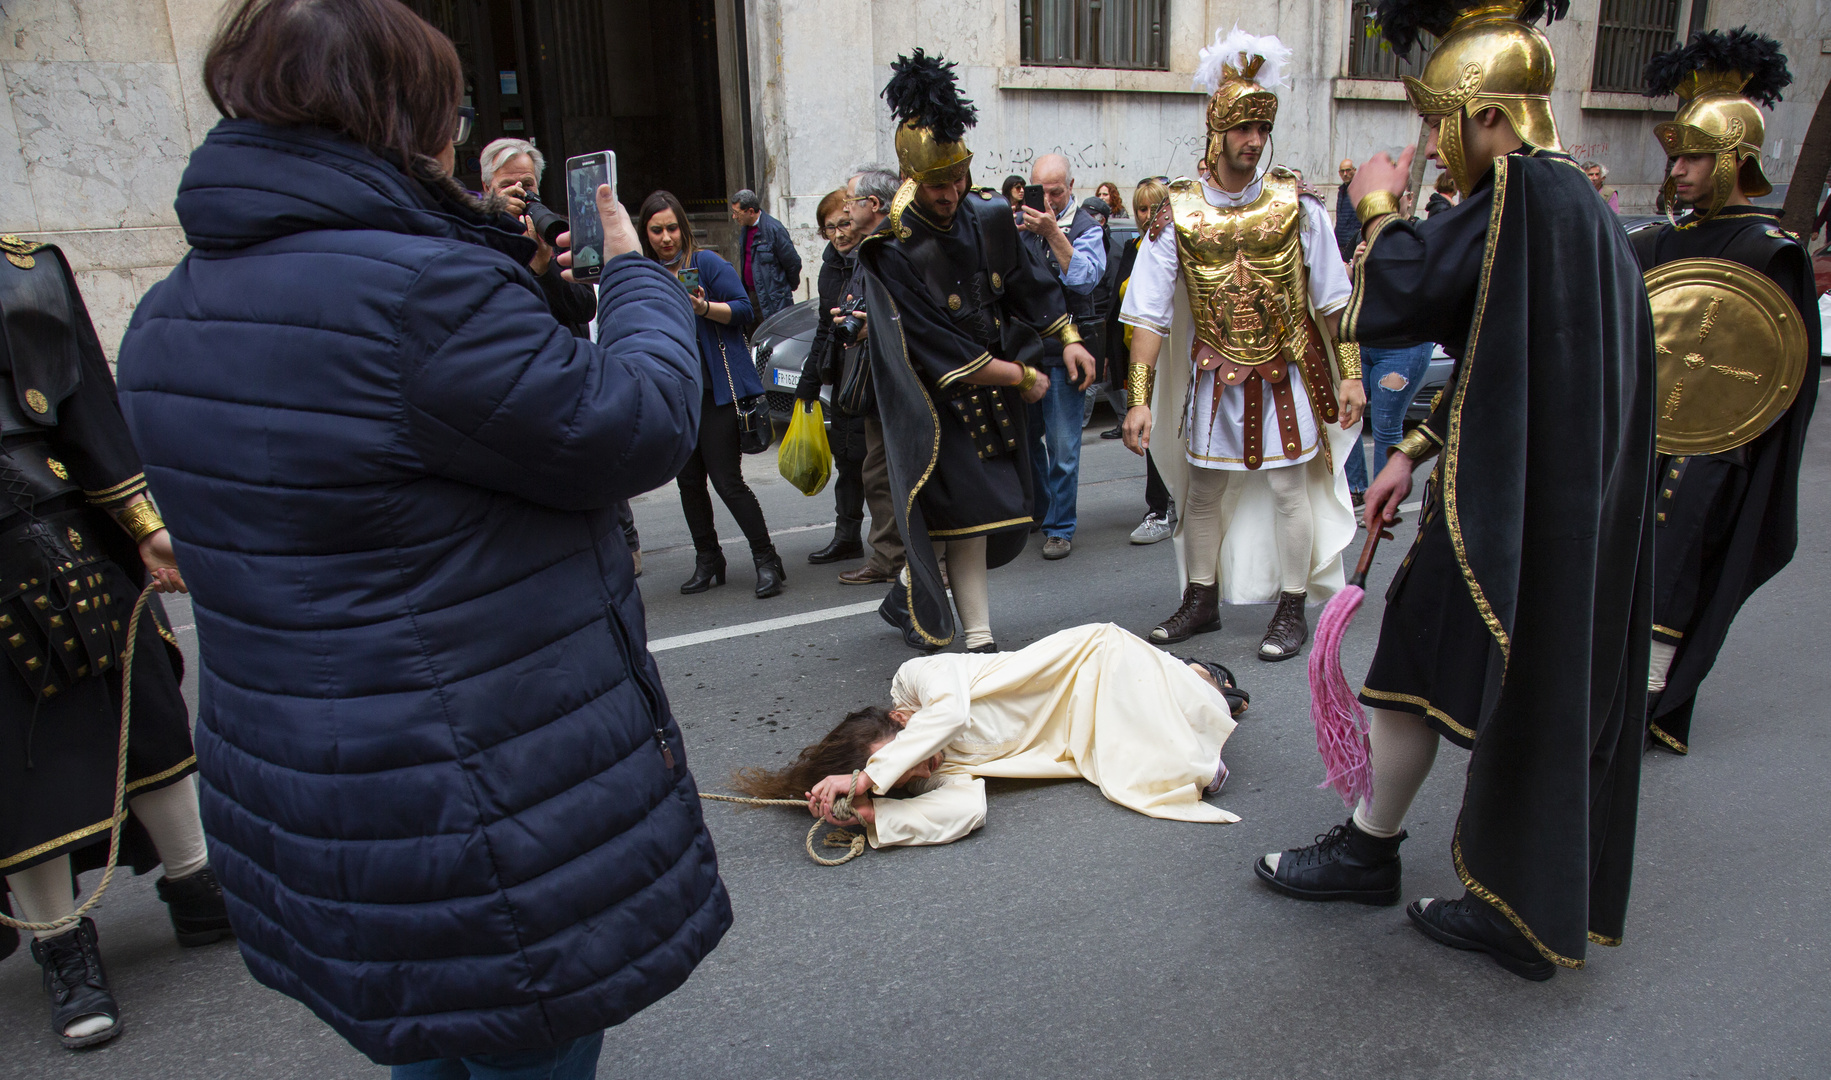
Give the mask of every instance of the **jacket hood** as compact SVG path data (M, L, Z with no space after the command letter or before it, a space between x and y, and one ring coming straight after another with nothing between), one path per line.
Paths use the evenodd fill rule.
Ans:
M304 232L327 230L369 230L448 238L494 248L525 264L536 251L513 217L498 213L500 200L481 200L429 165L422 178L409 177L400 168L346 138L318 129L278 128L251 120L221 120L193 153L180 181L175 207L189 245L203 251L235 250Z

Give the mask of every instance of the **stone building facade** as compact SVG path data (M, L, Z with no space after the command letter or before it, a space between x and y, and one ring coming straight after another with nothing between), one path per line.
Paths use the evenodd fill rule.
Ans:
M1189 87L1199 49L1235 21L1257 33L1276 33L1296 51L1271 155L1333 194L1336 162L1415 143L1419 128L1396 79L1354 73L1368 66L1362 0L1105 0L1105 9L1148 13L1154 68L1026 62L1026 27L1048 15L1091 10L1090 0L692 0L708 78L719 85L699 112L720 130L701 133L710 175L756 188L795 234L810 268L818 265L814 207L858 162L893 160L891 122L879 95L894 57L918 45L958 62L965 89L983 111L973 135L976 183L994 186L1050 151L1069 156L1080 197L1110 179L1127 193L1144 176L1191 174L1202 147L1204 97ZM139 297L185 254L171 201L189 153L218 118L201 87L201 60L223 0L6 0L0 7L0 69L9 101L0 114L0 232L56 242L68 253L111 356ZM607 76L612 93L574 94L594 55L615 66L644 51L662 0L408 0L436 23L494 33L499 46L479 65L488 105L523 123L552 159L601 146L565 144L643 130L659 114ZM1606 163L1627 211L1650 211L1664 161L1649 130L1673 105L1595 87L1598 49L1629 5L1620 0L1573 0L1572 15L1549 31L1560 65L1555 109L1567 150ZM1831 8L1824 0L1648 0L1676 28L1752 25L1783 40L1796 78L1787 100L1770 117L1765 165L1776 180L1788 179L1814 105L1831 72ZM694 221L713 244L729 248L735 239L715 205ZM632 206L647 192L623 191ZM657 96L682 93L658 83Z

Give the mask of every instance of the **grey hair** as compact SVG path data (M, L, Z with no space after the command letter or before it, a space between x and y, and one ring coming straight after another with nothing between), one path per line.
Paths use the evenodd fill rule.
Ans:
M486 186L490 184L495 173L515 157L525 155L529 157L534 167L536 185L544 175L545 162L544 157L532 143L522 139L500 138L485 146L480 156L481 178Z
M738 191L729 199L730 203L745 211L758 211L762 209L759 197L753 190L746 188Z
M1593 160L1589 160L1581 163L1580 167L1585 170L1592 168L1598 169L1602 177L1606 179L1609 174L1607 167L1599 162Z
M857 167L853 174L857 178L856 195L861 198L866 197L876 198L882 210L888 210L901 184L900 174L886 165L868 162Z

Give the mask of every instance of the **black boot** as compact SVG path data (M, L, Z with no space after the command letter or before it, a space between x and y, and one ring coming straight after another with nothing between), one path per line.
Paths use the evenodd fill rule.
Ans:
M98 1044L118 1036L122 1029L118 1006L110 990L100 956L95 923L84 916L74 929L48 939L31 941L31 954L43 970L43 984L52 1004L52 1028L64 1045L72 1049ZM109 1027L89 1035L67 1036L65 1031L79 1019L102 1015L114 1021Z
M764 553L759 554L753 553L757 577L755 591L756 598L765 599L779 595L783 590L786 574L781 558L772 546Z
M1276 891L1295 898L1315 901L1350 900L1365 904L1387 906L1399 903L1401 866L1398 848L1407 835L1404 831L1391 838L1378 838L1360 830L1351 819L1318 838L1312 846L1281 852L1275 871L1266 855L1255 862L1255 874Z
M706 592L712 585L723 585L726 581L726 561L721 549L708 552L697 552L694 571L691 577L680 586L680 593L685 594L694 594Z
M1556 964L1544 958L1520 931L1478 898L1466 894L1458 900L1419 900L1408 906L1407 915L1420 930L1435 941L1459 949L1485 952L1498 964L1510 972L1532 981L1547 981L1556 973Z
M861 537L862 519L836 519L834 536L828 545L808 555L808 562L817 565L863 557L864 549Z
M228 919L222 890L212 870L206 867L176 882L162 875L155 883L158 896L167 905L178 943L185 947L196 947L232 937L233 932Z

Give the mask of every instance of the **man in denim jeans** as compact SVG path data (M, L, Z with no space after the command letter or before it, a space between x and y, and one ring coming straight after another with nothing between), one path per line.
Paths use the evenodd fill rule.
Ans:
M1069 556L1075 524L1084 393L1095 372L1091 367L1081 371L1072 359L1064 360L1064 347L1056 338L1045 338L1044 370L1052 374L1065 368L1066 378L1052 378L1050 388L1040 401L1028 405L1033 444L1031 458L1035 490L1035 515L1045 535L1042 556L1053 561ZM1047 266L1062 286L1069 311L1084 338L1103 330L1098 315L1107 260L1104 230L1101 223L1073 200L1073 182L1066 157L1052 153L1036 159L1030 181L1043 187L1049 213L1023 207L1022 240Z
M1428 369L1433 349L1429 343L1405 348L1379 348L1363 345L1361 351L1363 382L1367 398L1367 416L1374 443L1373 450L1376 469L1385 465L1388 451L1404 436L1404 418ZM1356 506L1360 505L1368 483L1368 472L1362 447L1357 443L1346 460L1346 476Z

